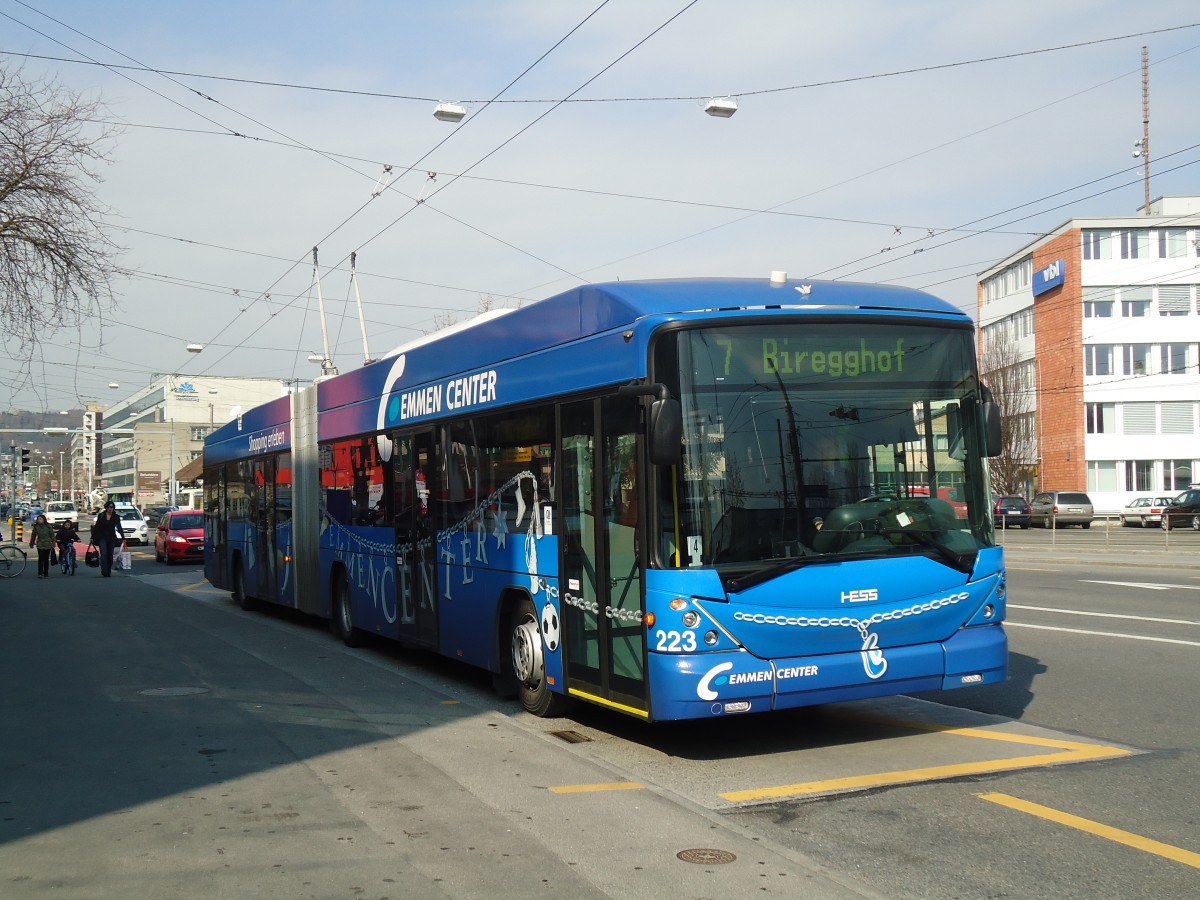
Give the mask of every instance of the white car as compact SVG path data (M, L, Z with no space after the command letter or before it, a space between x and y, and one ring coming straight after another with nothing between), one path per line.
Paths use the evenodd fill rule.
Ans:
M1171 503L1172 497L1168 496L1144 497L1136 498L1123 508L1119 521L1122 526L1137 525L1144 527L1148 524L1158 526L1161 522L1163 509Z
M148 526L139 509L131 504L125 504L117 503L114 510L121 521L123 534L127 542L135 542L142 545L148 544Z
M50 501L45 506L44 513L49 524L57 526L67 521L76 522L78 517L74 503L67 501Z

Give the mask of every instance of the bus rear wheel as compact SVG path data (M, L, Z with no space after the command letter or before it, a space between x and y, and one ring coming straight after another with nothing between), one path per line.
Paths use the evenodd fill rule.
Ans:
M242 563L239 558L234 564L232 575L232 589L231 594L232 598L243 611L253 611L256 607L256 601L246 592L244 572Z
M360 647L363 640L362 632L354 625L349 586L344 576L337 576L335 583L333 597L333 606L331 623L335 633L347 647Z
M517 603L509 620L511 674L515 684L517 694L524 708L529 712L540 717L557 717L565 711L567 704L566 698L551 691L546 679L545 664L545 650L536 610L529 597L522 597Z

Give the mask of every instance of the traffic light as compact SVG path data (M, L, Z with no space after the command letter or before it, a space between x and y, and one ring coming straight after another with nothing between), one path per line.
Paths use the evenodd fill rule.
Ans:
M30 468L29 457L30 459L30 451L27 447L20 450L20 455L18 461L18 470L19 472L27 470Z

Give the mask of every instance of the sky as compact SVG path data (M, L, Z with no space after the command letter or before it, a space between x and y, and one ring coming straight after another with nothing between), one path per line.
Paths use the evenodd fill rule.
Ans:
M108 124L119 124L97 192L123 271L114 284L118 307L102 320L45 336L30 370L13 355L0 358L0 409L51 411L119 401L164 374L313 379L324 351L312 248L316 247L331 360L343 371L363 364L364 350L349 271L353 252L372 357L489 306L522 306L588 282L676 277L767 277L775 269L797 278L884 282L925 289L975 314L977 273L1073 217L1133 215L1143 202L1142 165L1131 153L1143 130L1141 50L1150 50L1151 196L1200 194L1200 135L1194 95L1200 79L1200 11L1193 1L1067 0L989 4L932 0L820 3L792 0L444 0L440 3L123 0L0 0L0 64L104 101ZM433 118L437 102L459 103L468 113L457 125ZM737 100L732 118L706 116L703 105L712 97Z

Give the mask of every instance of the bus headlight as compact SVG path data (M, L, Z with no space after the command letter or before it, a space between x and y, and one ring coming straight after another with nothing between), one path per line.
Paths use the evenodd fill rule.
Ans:
M695 628L700 622L700 614L692 609L683 614L682 620L684 625L689 628Z
M985 619L990 619L994 617L995 613L995 607L991 604L987 604L983 609L983 614Z
M719 638L717 630L710 630L704 634L704 641L707 646L715 646L718 642Z

